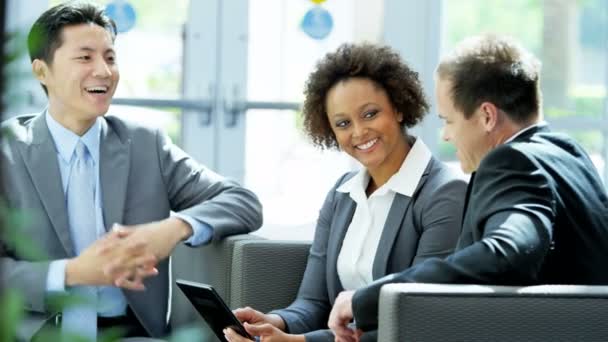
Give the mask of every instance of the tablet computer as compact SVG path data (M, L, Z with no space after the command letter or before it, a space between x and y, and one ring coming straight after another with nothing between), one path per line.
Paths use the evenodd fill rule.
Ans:
M179 279L175 281L177 285L204 319L219 339L221 341L226 341L222 330L229 327L241 335L250 339L255 340L246 331L240 322L212 286L204 284Z

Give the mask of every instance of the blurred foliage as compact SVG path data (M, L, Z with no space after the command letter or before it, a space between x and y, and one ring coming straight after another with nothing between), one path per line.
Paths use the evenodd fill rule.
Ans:
M593 154L597 153L598 154L602 152L603 145L604 141L604 137L601 131L597 130L591 130L578 131L568 130L563 132L568 134L579 142L585 148L588 153Z
M206 336L201 328L196 326L192 326L190 327L186 327L178 329L172 333L168 340L171 342L200 341L203 341L211 339L215 339L215 337Z
M28 260L43 260L47 257L42 253L41 253L38 245L34 244L28 236L24 235L20 228L26 225L32 221L32 214L21 211L7 208L4 203L0 203L0 216L2 216L4 225L2 239L9 246L13 246L15 254L19 255ZM4 131L1 135L5 135Z
M173 116L174 120L171 120L163 129L175 144L181 145L181 113L182 113L181 109L167 109Z
M10 87L15 81L32 78L31 69L28 64L22 63L23 59L27 59L27 34L20 32L11 32L6 35L4 46L4 52L5 54L3 62L5 80L4 78L5 85L2 96L3 109L7 109L7 105L16 105L25 103L27 100L23 94L23 90L19 87Z
M15 341L15 328L20 320L21 320L24 312L20 309L23 307L23 297L20 292L12 289L4 289L0 296L0 318L0 341Z
M594 117L599 118L603 116L604 108L604 104L605 96L600 96L576 95L571 98L573 104L568 108L564 108L554 107L549 105L544 108L545 117L548 119L575 116Z
M451 50L457 43L473 34L492 33L506 34L517 38L536 55L540 54L542 46L542 36L543 22L542 1L536 0L494 0L490 1L484 0L448 0L444 2L446 17L445 44L444 50Z

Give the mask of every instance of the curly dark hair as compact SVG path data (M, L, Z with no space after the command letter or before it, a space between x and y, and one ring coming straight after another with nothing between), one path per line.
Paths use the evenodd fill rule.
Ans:
M338 144L327 117L326 108L326 97L329 90L336 84L347 79L355 77L368 78L384 89L396 111L403 114L404 119L400 124L404 133L406 127L412 127L422 120L429 108L417 72L413 71L401 58L399 54L390 47L365 43L363 44L343 44L335 52L329 53L317 63L316 68L310 75L306 83L304 94L305 98L303 106L303 121L304 129L311 139L314 145L325 149L337 148Z

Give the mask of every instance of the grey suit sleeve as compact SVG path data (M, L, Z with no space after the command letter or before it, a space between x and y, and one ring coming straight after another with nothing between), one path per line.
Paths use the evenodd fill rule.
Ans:
M197 163L184 152L173 144L169 140L163 133L157 131L157 145L160 169L167 190L172 210L181 214L187 215L208 225L213 229L213 240L218 240L226 236L254 231L262 225L262 207L257 197L250 191L242 187L237 183L219 175Z
M15 252L12 247L6 245L6 235L2 235L0 242L0 287L8 288L18 291L23 300L24 315L16 327L14 327L17 334L18 340L29 340L43 325L46 320L54 314L51 310L58 309L49 307L49 298L46 288L47 275L51 261L30 261L18 260L14 257L19 252ZM14 242L9 244L14 246Z
M271 312L280 315L286 324L287 332L294 334L300 334L311 332L309 339L316 335L322 336L322 332L313 332L320 329L327 329L327 323L331 306L327 285L327 247L334 209L335 186L329 192L322 207L317 223L313 242L311 247L305 272L296 300L287 308Z
M422 231L419 240L418 246L412 266L432 257L445 257L454 251L461 231L461 224L465 193L466 193L466 181L459 179L454 179L444 183L440 186L432 189L426 194L421 213L420 212L421 220L420 224Z
M13 196L23 193L22 183L14 178L25 176L27 172L20 160L14 156L19 154L11 148L10 142L4 141L0 153L0 162L2 177L1 187L7 197L3 207L3 226L0 230L0 287L6 287L20 290L24 300L24 308L29 311L44 313L48 310L46 303L47 298L46 289L47 276L50 263L40 251L41 243L37 237L24 234L21 228L27 222L36 220L36 212L26 211L12 206L9 195Z
M46 282L50 261L40 261L36 262L28 261L20 261L4 255L0 259L0 268L2 271L2 284L8 284L12 287L18 286L24 299L25 310L43 313L47 311L46 299L47 301Z

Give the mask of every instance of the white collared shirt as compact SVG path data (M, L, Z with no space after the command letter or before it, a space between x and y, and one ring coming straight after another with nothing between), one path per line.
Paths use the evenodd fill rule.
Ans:
M85 134L81 137L63 126L53 118L47 110L45 114L46 122L57 151L57 158L63 186L64 195L66 194L70 175L75 158L75 149L79 139L85 144L93 161L95 177L95 210L97 239L106 233L103 209L100 178L99 173L102 118L98 118ZM102 316L119 316L125 313L127 302L121 290L112 286L98 286L97 291L98 300L97 305L98 313ZM47 292L65 291L65 271L66 259L52 261L47 276ZM84 233L77 227L69 227L71 236ZM78 255L82 251L76 251Z
M396 193L411 197L417 187L421 177L431 158L431 152L419 137L410 150L398 172L393 175L388 181L367 198L366 190L370 177L367 171L363 169L349 180L335 190L349 194L356 204L356 209L344 239L337 262L338 275L343 286L347 290L354 290L373 282L372 269L378 246L390 208Z

